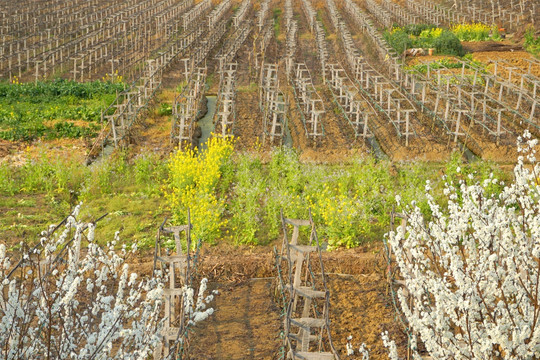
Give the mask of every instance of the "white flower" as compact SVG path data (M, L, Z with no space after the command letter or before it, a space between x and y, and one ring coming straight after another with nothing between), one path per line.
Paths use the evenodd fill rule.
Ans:
M34 359L43 357L43 350L50 346L56 351L54 357L81 360L90 358L119 360L124 359L146 359L158 344L163 322L161 315L163 300L163 285L160 278L137 282L137 274L131 274L128 281L127 265L114 249L104 250L94 243L90 243L87 250L82 249L81 237L83 230L91 226L75 220L80 208L76 208L65 224L65 229L60 233L54 233L44 244L45 261L54 259L72 235L74 239L65 253L62 264L51 271L41 275L43 281L35 281L29 276L11 280L2 276L0 271L0 342L5 359L12 360L23 358ZM25 275L37 273L39 264L28 261L21 269ZM5 247L0 244L0 265L4 266L9 262ZM48 329L53 329L50 344L44 332ZM212 312L207 309L205 317ZM128 354L122 349L130 349Z
M428 194L430 218L425 220L420 209L413 204L407 212L408 221L404 231L390 232L387 237L405 286L397 291L398 301L411 333L416 333L431 357L437 359L489 359L502 357L522 360L540 357L540 328L533 324L536 312L540 305L539 299L530 296L537 287L536 280L540 275L537 263L531 260L540 257L540 200L538 196L536 172L524 166L524 157L520 156L514 170L514 181L506 185L499 196L488 196L489 186L499 183L492 176L486 181L470 185L462 181L458 190L447 185L444 193L448 198L447 205L443 208ZM397 347L385 332L382 337L391 359L397 359ZM529 161L535 162L533 148L537 144L533 140L523 151L528 152ZM412 336L410 346L414 360L421 358L416 352L416 339ZM523 138L531 138L527 132Z

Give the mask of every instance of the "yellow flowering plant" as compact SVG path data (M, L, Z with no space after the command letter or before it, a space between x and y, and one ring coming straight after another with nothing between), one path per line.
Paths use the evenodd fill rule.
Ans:
M498 30L496 26L493 30L490 26L480 23L472 23L468 24L456 24L451 27L451 31L457 36L459 40L464 41L482 41L489 40L492 36L492 29L494 39L496 39L496 35L498 35Z
M193 228L192 233L195 238L210 242L214 242L220 234L220 230L226 223L222 216L225 208L225 200L218 197L217 190L219 181L222 176L222 168L233 152L234 144L234 139L230 137L224 138L211 136L207 144L207 149L200 151L189 149L178 151L172 154L168 165L169 169L168 186L166 197L172 216L173 223L184 224L187 220L187 209L190 209Z

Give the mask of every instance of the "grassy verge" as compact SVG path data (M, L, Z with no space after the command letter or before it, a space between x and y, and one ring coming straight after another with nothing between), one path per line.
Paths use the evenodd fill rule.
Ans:
M330 247L353 247L371 241L378 241L389 228L389 214L397 204L395 199L398 194L404 203L416 202L428 216L428 202L425 192L426 181L430 182L435 200L442 199L443 175L452 182L462 179L468 181L468 174L476 174L476 178L482 180L494 173L497 178L505 180L512 174L500 172L496 164L481 161L464 165L458 153L445 164L417 163L396 164L367 157L351 159L350 163L339 165L318 165L301 163L297 153L289 149L276 149L267 163L255 153L231 153L231 146L222 144L214 149L211 144L208 153L174 155L167 162L153 155L130 158L125 154L120 153L90 167L84 167L73 161L43 157L29 161L22 167L13 167L6 164L0 165L0 241L15 246L19 241L36 242L40 231L67 215L72 207L80 201L84 203L82 215L87 221L109 213L96 229L103 239L111 239L118 229L126 243L138 242L143 248L152 248L157 227L168 214L178 224L184 223L187 206L191 209L195 235L199 233L204 240L213 243L221 241L247 245L268 244L281 237L280 209L289 218L306 218L311 207L321 239ZM501 187L493 187L492 192L499 192Z
M274 8L273 10L274 30L274 35L276 39L278 39L281 33L280 21L281 13L282 15L282 10L279 8Z
M157 156L151 155L128 159L126 154L116 154L105 161L86 167L81 165L76 161L44 156L29 160L22 167L13 167L5 163L0 165L0 241L15 247L21 241L32 243L38 240L38 234L52 223L57 223L70 213L71 209L82 200L84 206L81 215L83 220L90 221L106 213L110 214L102 220L96 230L102 239L112 239L116 231L120 230L127 243L138 242L147 247L153 244L155 231L165 216L165 208L162 204L161 188L166 178L166 166Z
M397 204L395 199L398 194L404 203L416 202L427 214L429 208L425 191L426 181L429 181L437 199L442 198L443 181L441 175L446 175L451 182L466 178L470 174L476 174L481 180L493 173L500 178L506 177L493 163L481 162L465 165L457 154L447 164L420 163L395 164L385 161L376 161L371 157L352 159L350 163L338 166L328 166L301 164L295 151L284 149L275 152L268 164L263 164L258 156L253 154L239 154L234 161L234 168L226 213L229 219L227 233L230 240L236 243L253 244L265 244L279 237L281 228L280 213L281 208L287 217L298 218L307 218L310 207L320 235L330 248L341 247L354 247L366 242L380 240L389 229L389 214Z

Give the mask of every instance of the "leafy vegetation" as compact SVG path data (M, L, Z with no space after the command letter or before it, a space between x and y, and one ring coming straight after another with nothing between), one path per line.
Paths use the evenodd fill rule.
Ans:
M172 115L172 105L168 103L161 103L157 111L158 115L161 116L168 116Z
M430 31L437 28L437 26L432 24L409 24L401 28L405 31L404 32L413 36L420 36L421 33L425 31Z
M525 39L524 44L526 50L535 56L540 56L540 36L535 36L534 33L534 27L531 26L527 28L527 29L524 36Z
M492 40L499 41L502 39L497 26L489 26L482 23L472 23L468 24L457 24L451 27L451 31L457 36L459 40L464 41L481 41Z
M232 153L233 141L212 139L207 150L199 152L177 152L166 162L155 155L139 156L129 159L126 153L118 153L104 161L85 168L74 161L43 156L18 167L5 164L0 165L0 209L11 209L0 221L0 236L14 236L37 232L47 223L68 212L74 204L83 201L89 213L109 213L98 229L102 236L112 236L120 228L124 237L134 239L142 248L153 246L153 233L168 213L176 224L186 223L187 208L190 207L194 236L212 244L223 239L236 244L267 244L279 237L281 232L280 209L291 218L306 218L311 207L320 236L330 248L358 246L363 243L380 239L389 226L389 213L396 204L395 196L399 195L405 202L413 202L429 216L429 208L424 189L428 179L436 199L444 199L441 175L445 174L449 182L466 181L471 173L485 180L494 172L499 179L506 178L493 163L481 161L469 164L463 164L458 152L445 164L418 163L396 164L386 161L377 161L371 157L351 159L350 163L341 165L318 165L302 163L294 150L286 148L275 150L268 161L253 153ZM497 184L490 190L495 194L501 191ZM28 212L38 207L35 213Z
M429 63L430 69L434 69L433 70L446 68L450 69L455 68L461 68L462 64L453 60L449 58L443 58ZM408 67L408 69L414 70L422 73L426 73L428 68L428 64L424 63L420 63Z
M281 208L287 216L295 218L307 218L310 207L321 236L327 241L330 248L341 247L353 247L368 241L380 239L389 224L389 214L395 204L395 196L399 194L404 199L414 202L428 213L429 206L423 190L427 179L441 192L440 171L444 172L452 180L462 179L470 174L476 174L485 179L494 171L500 175L493 164L484 162L463 165L459 152L444 167L423 163L396 165L386 161L376 161L371 157L354 159L350 164L339 166L326 166L302 164L293 150L284 148L275 151L268 165L263 165L260 158L252 154L239 155L234 162L235 172L227 209L229 219L229 238L236 243L255 244L265 243L279 237L281 228L280 213Z
M460 56L464 55L464 51L460 41L451 31L444 29L438 28L432 25L423 24L406 26L402 28L396 27L389 31L384 31L384 36L389 45L395 49L398 53L402 53L409 48L434 48L438 54L456 55Z
M211 242L218 238L221 227L226 224L222 216L225 206L224 199L217 196L217 187L225 165L233 151L233 140L213 137L208 142L207 149L199 153L195 150L188 149L184 151L179 151L172 154L168 165L169 169L168 190L166 194L167 201L171 210L173 221L180 224L187 223L187 214L189 208L192 223L197 225L193 230L194 237L204 239Z
M15 79L12 83L0 82L0 139L15 141L30 141L40 138L50 139L91 137L95 135L99 128L97 123L100 119L101 113L115 97L117 91L123 90L123 83L97 81L93 82L81 83L59 79L57 80L32 83L20 83Z

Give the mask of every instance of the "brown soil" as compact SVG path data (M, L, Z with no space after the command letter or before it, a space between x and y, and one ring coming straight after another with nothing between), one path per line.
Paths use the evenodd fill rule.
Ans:
M494 41L485 41L467 42L463 41L462 43L463 47L466 52L475 52L473 53L480 52L510 52L519 51L523 50L523 47L507 41L506 42Z
M258 91L252 91L246 92L242 91L237 93L236 98L236 114L237 116L234 128L234 133L238 140L237 143L238 150L258 150L258 146L262 143L263 135L263 115L259 109L258 100L259 102L259 96Z
M381 112L377 110L377 116L371 118L371 123L370 128L377 139L382 149L392 160L397 161L422 160L427 161L443 161L448 159L453 149L439 133L433 130L432 120L427 118L419 110L411 118L411 125L416 135L409 137L409 142L408 147L404 138L399 138L393 125L386 116ZM374 69L376 69L388 77L385 67L381 66L381 62L373 51L374 46L371 39L354 26L352 21L347 22L357 47ZM331 52L335 58L343 64L347 62L344 60L345 53L339 40L334 34L328 38L331 44ZM334 31L326 11L323 17L323 21L328 29Z
M530 74L540 78L540 65L537 63L532 63L526 60L533 60L535 59L533 55L524 51L478 51L473 54L473 59L487 65L487 70L492 71L494 70L494 61L503 61L514 67L518 67L521 72L526 72L530 71ZM457 60L457 57L445 55L434 55L432 56L426 55L424 56L412 57L407 60L407 65L414 65L423 62L431 62L444 59ZM498 73L504 77L505 73L503 72L499 66ZM452 71L461 72L461 69L449 69Z
M524 51L515 51L513 52L480 52L474 53L473 58L487 65L488 66L488 70L492 71L494 66L492 61L499 60L503 60L508 63L515 67L519 67L522 72L527 72L530 70L532 76L540 77L540 65L536 64L532 64L526 60L532 60L536 59L529 53Z
M19 151L23 146L23 144L9 141L3 140L0 139L0 161L5 161L9 155L13 155L14 153Z
M135 153L144 153L151 152L160 154L164 156L170 152L173 148L170 137L171 131L171 115L159 115L158 111L161 103L165 103L172 104L177 93L171 89L166 89L160 93L155 101L155 109L149 113L145 120L136 124L132 132L133 136L131 143Z
M280 333L282 329L280 316L281 310L274 301L274 279L261 278L244 281L238 284L228 283L214 283L209 288L218 290L219 294L212 304L216 312L206 321L197 325L194 329L195 333L191 340L190 356L194 359L274 359L278 358L281 344ZM346 356L347 337L352 334L355 351L363 342L367 345L372 359L387 359L387 353L380 338L382 332L387 331L403 350L406 345L406 337L396 319L394 312L386 292L386 284L378 274L362 275L332 275L328 275L328 284L331 295L330 310L331 332L335 348L342 357ZM361 358L353 355L350 359Z
M18 166L25 164L28 160L38 158L45 155L49 158L74 159L82 163L89 143L89 139L57 139L55 140L39 140L31 143L19 142L13 142L0 140L0 163L10 163L11 165Z
M275 276L272 247L268 246L262 247L236 247L222 243L215 247L204 246L200 254L201 262L197 270L198 276L209 278L209 290L216 289L220 292L211 305L216 311L209 319L197 325L191 339L190 357L194 359L277 359L280 350L281 310L274 300L275 292ZM338 352L345 357L347 337L352 334L355 350L362 343L368 345L371 359L386 359L387 355L380 338L381 332L387 331L396 342L401 352L406 348L406 338L396 317L387 289L384 272L385 268L380 243L354 249L323 252L323 260L328 279L328 286L331 294L330 313L332 339ZM151 273L152 263L149 257L135 258L137 271L147 274Z
M273 359L280 345L279 335L280 331L280 310L273 300L272 291L273 279L262 279L260 280L249 280L239 284L213 284L209 289L217 289L219 293L212 305L215 309L215 313L206 321L199 324L194 328L195 334L191 340L190 359Z
M331 296L331 311L330 315L332 336L334 345L343 359L346 357L346 340L349 335L353 337L352 344L356 355L348 358L361 360L362 356L357 354L357 349L364 342L370 351L370 359L388 359L388 354L383 344L380 336L382 332L388 331L390 338L394 340L402 352L406 348L407 340L401 326L396 320L396 316L386 291L386 282L376 273L368 275L355 275L351 276L329 275L329 288Z
M509 119L503 119L503 126L509 130L510 133L504 134L497 145L497 139L485 133L485 131L481 126L477 125L470 127L466 124L462 124L463 130L466 135L461 137L461 141L466 144L469 149L483 159L501 162L506 162L513 161L517 156L516 146L517 136L522 134L525 128L516 122ZM540 66L531 65L526 59L532 59L531 55L522 51L514 52L478 52L473 55L474 60L480 61L485 64L488 71L494 71L494 66L493 61L498 60L504 60L512 66L520 68L522 72L527 72L530 68L531 74L540 73ZM422 62L439 60L444 58L455 59L451 56L420 56L422 57L411 58L408 62L409 66ZM448 69L445 73L461 73L462 69ZM508 76L504 69L499 67L498 72L499 76ZM472 71L466 69L466 73L472 74ZM452 142L454 137L448 137ZM514 79L519 79L515 75Z

